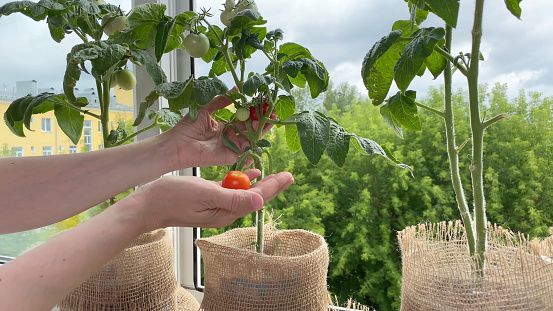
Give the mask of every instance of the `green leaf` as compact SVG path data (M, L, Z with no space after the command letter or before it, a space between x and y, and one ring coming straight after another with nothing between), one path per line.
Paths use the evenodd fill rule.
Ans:
M64 95L60 94L61 95L56 95L52 93L42 93L34 96L25 109L23 120L24 124L27 129L31 130L30 125L31 118L33 114L44 113L50 111L54 109L54 103L57 101L61 101L64 103L66 103Z
M285 120L289 118L294 115L295 111L295 101L293 97L291 96L284 95L280 95L277 102L275 106L275 111L280 120Z
M312 165L317 165L326 149L329 140L330 122L328 118L320 113L316 112L312 114L307 112L296 115L296 124L301 145L303 152Z
M9 15L13 13L19 12L31 18L36 21L42 20L47 17L47 12L46 8L32 1L13 1L15 2L10 2L0 7L0 17L4 15Z
M198 105L203 106L212 100L215 96L224 94L228 91L228 87L220 80L217 78L209 79L205 78L194 79L193 84L194 97L195 101Z
M159 96L156 90L152 90L140 104L138 113L132 126L138 126L143 120L147 110L149 108L157 101Z
M424 63L431 73L435 79L442 73L445 68L447 64L447 60L441 54L434 50L430 56L425 59Z
M163 132L167 131L173 127L182 119L183 115L179 111L173 112L166 108L163 108L158 111L150 111L148 117L151 119L155 114L156 118L156 124L161 130Z
M135 62L137 62L140 66L144 67L156 86L167 82L167 78L164 72L156 60L147 52L143 50L130 50L131 59Z
M386 147L382 145L382 146L377 143L376 142L366 138L359 137L353 133L350 136L354 138L353 143L356 149L366 155L378 155L382 156L391 163L408 170L413 177L413 172L412 168L398 161L397 160Z
M77 111L66 106L61 104L54 104L54 112L57 122L61 129L70 139L74 145L78 145L81 135L83 131L84 115L82 115Z
M146 24L155 25L165 20L166 16L165 15L166 6L163 4L150 3L146 3L137 6L129 13L127 21L129 28L134 28L138 26Z
M261 15L257 12L253 10L244 10L237 13L235 17L231 21L231 25L229 28L229 36L235 36L242 33L244 29L246 29L256 25L261 25L266 23L266 21L262 19Z
M173 18L168 21L162 21L157 25L156 29L156 33L154 49L157 62L161 61L161 58L164 53L171 34L176 21L177 19Z
M332 120L330 123L329 139L328 144L326 149L326 153L333 162L340 167L344 166L349 150L350 134L342 127Z
M415 32L411 41L408 43L399 59L394 67L394 79L399 89L405 91L414 78L426 59L428 57L432 54L437 43L445 37L445 30L442 28L424 28Z
M248 78L244 84L243 89L244 94L248 95L249 96L253 96L263 84L267 86L271 84L276 80L272 77L259 74L256 74Z
M416 95L414 91L409 91L405 94L400 92L390 98L388 104L381 106L381 113L385 121L398 136L402 137L401 131L401 127L416 131L421 131L421 127L420 120L418 116L418 109L416 103L415 104Z
M226 108L223 108L216 111L212 114L212 117L215 121L220 122L227 122L231 119L234 114L233 112Z
M516 17L519 19L521 18L521 13L520 2L523 0L504 0L508 10Z
M235 143L230 140L227 136L227 127L224 128L222 135L222 140L225 146L230 149L234 152L239 155L241 154L240 150L236 145Z
M401 51L406 44L396 43L402 34L402 30L394 30L389 35L383 37L377 42L373 46L366 55L362 63L361 74L363 81L373 105L378 106L383 102L387 95L393 80L393 69L396 62L399 59Z
M429 6L436 15L441 18L450 26L454 28L456 27L459 13L459 0L424 0L425 4Z
M285 128L285 132L287 145L289 149L292 153L295 153L301 150L301 145L297 127L296 125L286 125Z
M267 140L266 139L262 139L258 141L257 146L259 147L266 148L271 147L271 143Z

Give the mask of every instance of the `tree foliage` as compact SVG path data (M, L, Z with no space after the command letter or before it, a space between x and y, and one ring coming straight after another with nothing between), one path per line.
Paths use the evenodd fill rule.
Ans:
M392 149L400 161L413 166L415 179L403 170L398 170L381 157L367 157L352 148L343 168L338 168L329 158L323 157L315 169L301 153L290 154L287 149L284 127L275 127L271 134L274 171L291 171L296 182L286 191L267 205L283 229L301 228L324 235L329 245L330 261L328 280L330 291L343 302L351 297L378 310L398 310L400 305L401 277L401 261L396 234L405 227L427 221L458 220L459 214L456 206L445 147L444 123L436 114L421 112L422 133L407 131L403 141L385 125L378 108L373 106L368 100L358 97L350 103L335 104L327 114L351 132L372 137ZM500 112L509 112L509 118L488 129L485 150L486 161L485 173L489 220L513 230L540 237L546 236L553 217L553 197L548 190L553 188L553 139L552 124L553 98L545 98L537 93L521 93L516 99L509 101L506 94L506 85L496 85L490 91L484 85L481 96L488 115L494 115ZM461 142L470 137L467 124L469 120L466 91L459 90L453 96L455 115L459 130L456 134ZM431 88L423 101L425 105L438 109L443 105L443 89ZM470 164L470 140L460 152L460 170L468 171ZM212 169L202 169L203 177L220 179L219 171ZM233 227L252 226L252 218L245 218L236 222ZM470 202L470 190L465 188ZM210 235L221 231L211 230ZM464 185L471 185L467 179Z

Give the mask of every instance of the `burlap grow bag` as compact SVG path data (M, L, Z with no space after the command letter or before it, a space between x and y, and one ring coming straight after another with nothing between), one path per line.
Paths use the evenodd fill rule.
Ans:
M200 248L204 264L204 296L201 307L206 311L257 311L285 311L295 310L310 311L326 311L329 304L326 279L329 259L327 245L323 237L303 230L277 230L266 225L265 232L265 251L263 255L255 252L256 229L252 228L233 229L217 236L197 240L196 244Z
M460 222L438 223L409 227L398 233L399 244L402 254L402 269L403 279L402 284L401 311L422 310L553 310L553 267L550 260L553 256L552 241L529 241L522 235L516 235L499 227L489 226L488 235L489 246L485 258L485 273L483 278L474 272L475 263L469 256L464 228Z
M81 285L65 298L58 306L61 311L138 311L142 310L155 311L195 311L199 310L199 304L193 296L185 290L177 285L176 278L174 274L173 255L173 248L170 236L170 232L166 229L160 229L142 235L107 264L95 275Z

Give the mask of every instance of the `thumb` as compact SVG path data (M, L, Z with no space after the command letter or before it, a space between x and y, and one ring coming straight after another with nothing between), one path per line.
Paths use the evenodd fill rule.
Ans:
M216 196L216 204L217 208L219 208L239 217L242 217L259 210L263 208L264 201L261 195L257 193L249 191L243 190L228 189L224 189L223 195Z

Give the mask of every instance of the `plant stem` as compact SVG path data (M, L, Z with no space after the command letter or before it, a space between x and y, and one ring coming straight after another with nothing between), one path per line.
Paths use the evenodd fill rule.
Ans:
M110 89L109 82L103 82L101 83L97 81L96 83L97 85L100 104L101 116L101 121L103 138L104 148L108 148L111 147L111 143L109 142L107 138L109 135L109 116L110 94Z
M476 234L475 256L477 257L477 269L482 275L484 271L484 254L486 250L487 240L487 224L483 184L483 137L485 129L481 121L480 113L478 85L479 63L479 57L472 57L468 73L469 106L473 148L472 155L471 174L473 193L475 214ZM482 27L484 0L476 0L474 22L472 32L472 48L471 55L480 55L480 49L482 33Z
M445 94L444 103L444 113L443 113L446 129L447 151L449 160L452 183L459 211L465 228L470 256L474 256L475 248L475 242L474 231L472 225L472 216L469 209L463 189L459 168L458 150L456 145L455 134L454 117L452 103L452 70L449 60L444 70L444 82L445 86L444 90ZM446 48L450 51L452 40L452 27L447 25L446 26Z
M443 118L445 118L445 116L444 112L438 110L420 103L416 102L415 103L416 105L422 108L432 112L442 117ZM444 71L444 77L446 73ZM449 70L451 71L450 67ZM451 75L450 78L451 80ZM446 67L447 69L447 66Z
M264 215L265 209L263 208L256 212L256 225L257 231L256 248L256 252L262 254L264 251L264 223L265 219ZM262 180L264 176L263 164L261 160L255 159L255 167L261 171L261 175L255 180L258 181Z
M137 136L138 135L144 132L157 126L155 123L152 123L152 124L132 134L128 136L124 139L114 144L111 144L111 148L112 147L121 145Z
M206 20L204 20L204 21L208 27L215 35L220 45L221 51L229 67L229 69L232 75L236 85L240 91L242 90L243 82L239 78L237 74L233 65L232 60L229 53L228 40L226 40L226 44L217 33L211 24Z

